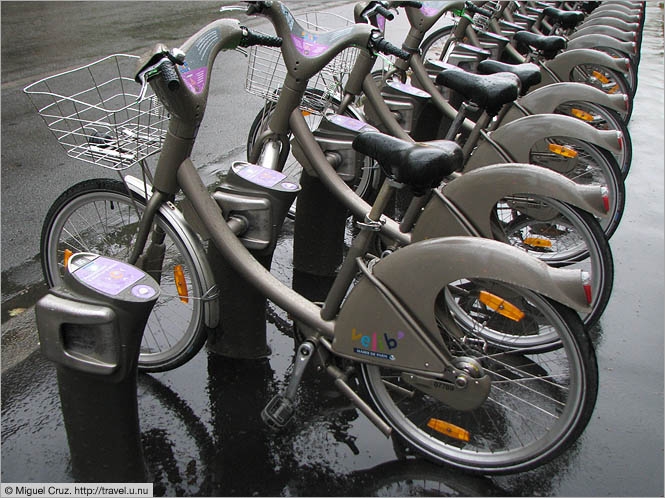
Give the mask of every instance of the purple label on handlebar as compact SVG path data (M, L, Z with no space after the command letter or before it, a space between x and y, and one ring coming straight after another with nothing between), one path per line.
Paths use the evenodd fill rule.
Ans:
M185 83L190 90L191 91L196 94L200 94L204 90L207 79L208 67L200 67L200 68L181 73L182 78Z
M311 33L304 31L302 31L300 36L295 34L290 34L295 47L302 55L309 57L315 57L326 51L329 47L317 43L317 36Z
M420 10L424 15L428 17L436 15L440 11L442 7L441 2L433 1L426 1L428 2L423 2L422 6Z
M376 18L377 23L377 27L382 31L380 32L385 32L385 30L386 18L382 15L378 14Z

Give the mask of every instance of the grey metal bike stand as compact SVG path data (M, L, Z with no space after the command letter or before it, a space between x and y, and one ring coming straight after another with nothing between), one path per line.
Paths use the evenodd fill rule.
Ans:
M70 450L73 474L76 480L94 482L146 482L147 478L142 449L137 408L137 365L143 331L149 315L160 293L159 287L155 280L134 266L112 259L88 253L79 253L70 257L61 286L52 289L36 304L36 314L41 350L44 356L55 363L63 415Z
M309 175L304 170L300 180L302 189L298 197L295 225L293 262L295 270L313 275L324 276L334 275L343 258L343 244L346 219L348 215L346 207L340 203L331 191L323 185L319 179Z
M207 349L213 353L228 357L242 359L256 359L269 357L271 350L267 344L266 329L266 307L267 301L264 295L257 291L247 280L237 273L219 253L212 243L208 243L207 256L214 274L220 293L223 298L219 300L219 310L220 318L219 325L214 329L209 331L207 343ZM264 254L258 251L251 251L254 256L266 269L270 269L273 253Z

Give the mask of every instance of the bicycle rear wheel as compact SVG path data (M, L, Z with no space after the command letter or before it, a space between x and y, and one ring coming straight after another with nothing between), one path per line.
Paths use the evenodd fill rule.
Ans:
M491 380L490 392L478 407L467 410L455 409L420 390L409 381L411 374L377 366L362 364L362 375L369 394L381 413L400 436L418 451L436 462L449 464L467 471L488 474L521 472L543 464L565 451L581 434L591 417L597 394L598 375L595 353L579 319L573 311L527 290L493 282L464 280L454 284L462 287L460 292L440 300L439 310L441 339L452 354L458 367L479 378L486 374ZM557 339L558 346L545 350L533 350L526 346L528 335L515 333L515 348L496 347L478 333L486 324L482 314L475 311L485 306L474 291L490 287L496 292L509 291L511 301L525 313L520 327L525 334L543 333ZM512 321L508 318L503 325L491 324L494 332L507 333Z
M584 185L601 185L607 189L609 208L607 216L598 220L608 240L618 227L623 214L625 203L625 186L620 169L614 157L607 151L587 142L570 137L553 136L535 143L530 150L529 162L558 172L578 183Z
M85 251L124 260L129 257L138 229L140 217L145 207L145 199L134 193L130 197L123 183L117 180L95 179L81 182L64 192L53 204L46 217L42 230L40 251L43 272L47 283L50 287L61 284L66 265L66 254ZM154 223L164 232L164 255L160 271L148 271L160 283L161 295L150 315L144 332L139 359L139 368L146 371L163 371L172 369L185 363L199 351L206 339L207 332L203 322L202 285L187 242L180 236L178 228L157 212ZM176 275L184 280L187 291L187 297L181 297L176 284Z

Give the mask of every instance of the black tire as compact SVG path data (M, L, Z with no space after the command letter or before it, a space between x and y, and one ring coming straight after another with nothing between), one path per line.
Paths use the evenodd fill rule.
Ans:
M598 374L594 350L578 316L570 309L528 291L521 292L551 324L560 340L559 347L535 354L525 349L497 350L482 341L473 340L473 331L458 323L468 340L460 341L458 332L448 334L446 325L440 327L443 342L458 361L480 367L476 376L489 375L492 383L488 395L480 405L470 410L454 409L407 382L409 373L363 364L361 370L366 388L377 409L405 442L427 458L440 464L447 464L469 472L483 474L505 474L525 471L541 465L555 458L571 446L583 432L591 417L597 396ZM449 307L445 314L455 322L454 314ZM435 430L438 421L442 422L443 430ZM463 435L455 437L449 436L459 430Z
M87 251L123 260L129 257L139 219L137 209L142 211L145 205L145 198L133 192L131 199L122 181L107 179L94 179L80 182L61 194L51 207L43 224L40 246L42 268L46 282L50 287L60 284L65 265L63 260L65 249L75 252ZM202 301L203 289L186 242L178 234L178 228L157 212L155 222L165 233L165 256L162 261L163 265L159 274L148 272L159 281L162 293L149 318L144 332L138 369L153 372L170 370L183 364L197 354L207 338L207 331L203 321ZM176 265L180 264L189 294L186 303L179 297L173 273Z

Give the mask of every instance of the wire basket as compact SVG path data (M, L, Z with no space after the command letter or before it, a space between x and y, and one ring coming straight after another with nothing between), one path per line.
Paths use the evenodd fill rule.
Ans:
M260 46L254 46L249 49L248 69L245 88L248 93L258 96L268 101L277 102L287 71L280 48ZM300 106L301 109L312 114L321 115L329 106L331 98L342 88L345 78L351 71L355 63L359 50L355 48L347 48L341 52L332 60L314 77L309 81L308 86ZM344 28L355 23L334 13L316 12L304 14L295 20L305 29L312 32L327 32Z
M169 116L159 100L153 95L141 95L141 87L133 78L138 57L132 55L114 54L82 67L45 78L28 86L24 90L48 127L70 157L114 170L123 170L160 151L165 134Z

